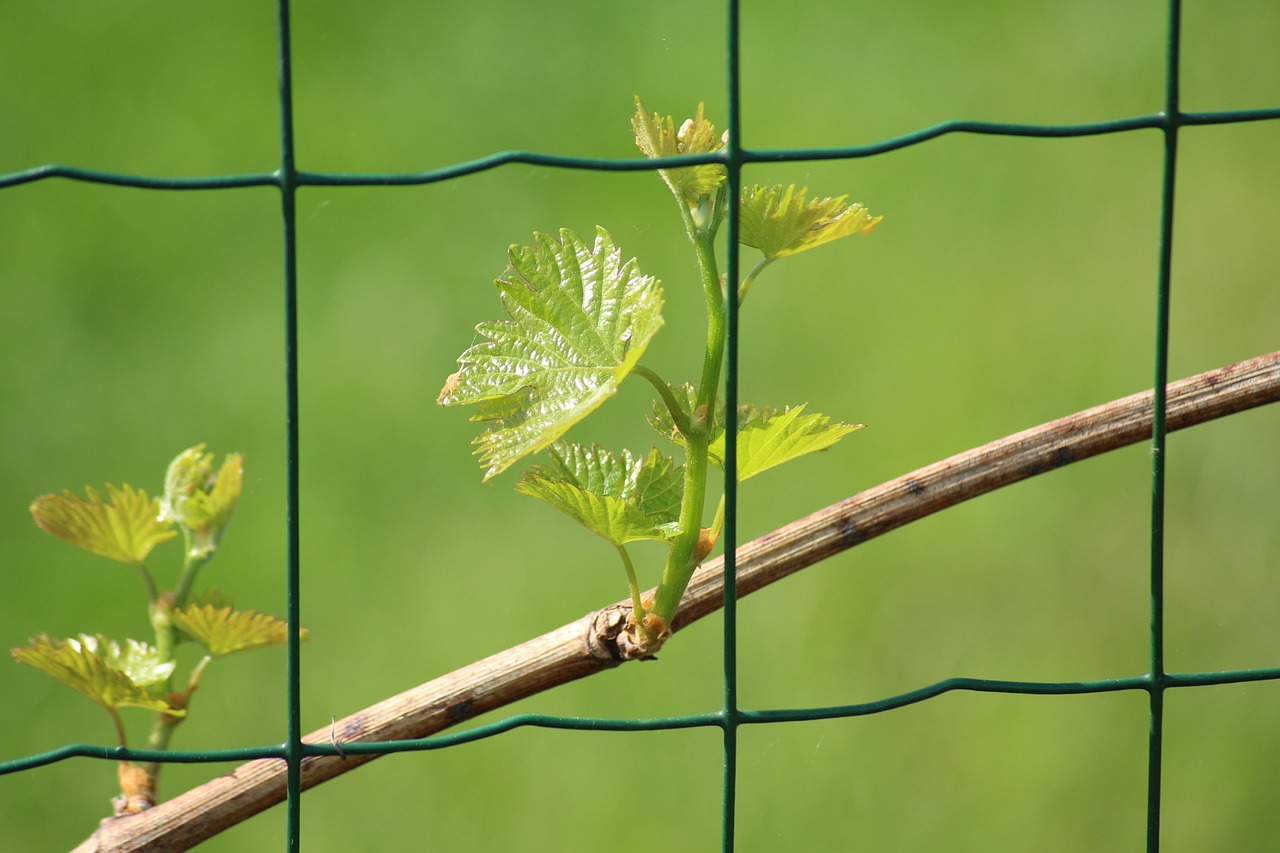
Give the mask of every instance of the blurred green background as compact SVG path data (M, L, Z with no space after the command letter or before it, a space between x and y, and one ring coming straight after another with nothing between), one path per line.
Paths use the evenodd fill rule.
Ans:
M302 469L303 695L306 730L574 619L626 593L610 549L543 505L512 493L513 474L481 486L466 415L433 402L478 322L500 314L493 287L507 245L538 231L603 225L666 286L667 322L647 360L672 380L694 376L701 337L701 296L671 198L656 176L510 166L444 184L401 188L305 188L298 194ZM1143 132L1056 141L953 135L873 159L750 167L747 181L807 183L819 195L849 194L886 218L871 239L840 242L776 266L752 292L742 323L742 399L795 404L871 425L829 453L744 487L739 529L750 538L916 466L1150 385L1162 136ZM157 491L168 459L195 442L246 454L246 490L221 555L204 574L246 606L281 613L285 604L283 312L278 194L269 188L169 193L46 180L0 191L0 632L11 647L40 632L144 636L143 591L134 574L41 534L25 509L39 493L115 481ZM1041 681L1138 675L1147 667L1149 450L1138 446L1013 487L869 543L742 602L740 702L749 709L842 704L878 699L956 675ZM679 120L701 100L722 126L726 93L723 3L348 3L314 0L293 4L298 167L309 171L420 172L509 148L629 158L632 95ZM883 716L743 729L740 733L738 850L1137 850L1145 837L1146 695L1121 693L1074 698L952 694ZM954 118L1068 124L1155 113L1163 104L1163 2L769 3L742 4L743 141L749 148L864 144ZM188 176L270 171L278 162L274 3L62 2L0 4L0 174L52 162L145 175ZM722 749L717 729L624 734L521 730L455 749L389 757L307 794L302 809L304 850L582 850L719 849ZM1167 539L1167 664L1174 672L1276 666L1280 632L1280 411L1273 406L1170 437ZM1181 136L1170 369L1177 378L1280 347L1279 123L1187 129ZM1267 850L1279 835L1280 684L1258 683L1168 693L1163 850ZM1186 8L1183 108L1196 111L1280 105L1280 5L1227 0ZM509 709L610 717L701 713L721 706L719 617L682 632L655 664L625 666ZM0 779L0 838L6 851L60 850L76 845L108 810L115 768L83 758ZM213 749L284 738L284 653L276 650L226 660L213 668L175 747ZM0 760L113 736L106 714L41 674L12 663L0 666ZM648 447L646 390L636 382L570 435L616 446ZM208 851L282 849L285 813L279 807L207 843ZM160 792L168 797L229 767L170 766ZM670 781L639 789L630 774L637 765ZM656 581L658 553L639 550L643 580ZM172 545L149 561L162 578L177 559Z

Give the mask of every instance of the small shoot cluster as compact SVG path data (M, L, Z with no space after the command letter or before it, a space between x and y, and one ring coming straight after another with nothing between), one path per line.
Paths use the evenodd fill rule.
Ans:
M241 651L286 643L288 626L281 619L251 610L237 610L218 589L210 587L197 596L190 594L199 570L215 556L241 492L244 468L240 454L229 454L216 469L213 456L200 445L180 453L168 467L163 498L155 498L129 486L106 486L106 495L86 486L84 498L70 491L38 497L30 507L35 523L42 529L89 552L136 568L146 590L153 643L129 639L120 642L95 633L60 640L43 635L10 652L15 660L38 669L87 697L111 716L119 745L128 746L120 708L137 707L156 713L146 747L166 750L174 729L182 721L209 665L216 659ZM123 760L118 769L122 795L115 801L117 814L135 813L155 804L158 762L139 766ZM154 547L181 535L184 544L182 566L174 590L161 591L145 561ZM181 683L177 677L176 648L186 641L199 645L204 653Z
M663 292L658 280L640 271L602 227L589 239L565 229L557 235L535 234L533 245L510 247L507 273L495 280L509 318L477 325L480 341L465 351L437 399L442 406L476 405L472 420L488 425L474 442L486 482L528 456L547 450L549 464L534 465L518 483L516 491L544 500L611 544L624 564L633 611L619 646L627 657L651 657L670 635L669 627L694 570L711 552L724 524L724 500L722 496L709 524L704 523L709 467L725 468L725 409L720 396L728 297L743 303L760 272L775 261L854 234L868 234L880 220L846 197L809 199L807 189L781 185L744 187L738 200L740 241L761 251L761 258L731 290L722 279L716 255L716 236L728 210L725 166L714 162L656 170L674 196L694 253L707 311L707 339L697 383L670 384L640 361L662 325ZM739 482L803 455L826 449L861 425L836 422L801 405L787 408L744 406L737 411L736 476ZM564 434L616 392L620 383L633 374L651 384L657 398L649 421L662 437L682 450L682 463L655 448L643 454L565 442ZM719 154L729 142L705 117L703 107L677 127L672 118L649 112L637 98L632 124L636 144L648 158ZM669 546L666 564L653 597L644 599L627 544L654 539Z

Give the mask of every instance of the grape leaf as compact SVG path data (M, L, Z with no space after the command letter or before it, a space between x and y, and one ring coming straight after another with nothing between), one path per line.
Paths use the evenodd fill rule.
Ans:
M107 484L108 501L104 502L100 493L92 487L85 486L86 498L81 498L67 489L60 495L43 495L31 504L30 510L37 525L48 532L90 552L115 560L132 564L141 563L155 545L168 540L176 535L171 522L160 520L160 502L126 484L120 488Z
M807 188L776 185L771 187L755 186L746 188L741 192L739 240L744 244L760 249L768 260L788 256L855 233L869 233L883 217L872 217L860 203L844 204L845 196L806 201Z
M799 456L825 449L849 433L864 426L860 424L829 423L829 417L818 414L801 415L805 405L781 410L744 403L737 410L738 438L738 480L742 481ZM666 438L682 447L686 447L686 439L679 431L667 407L655 400L653 414L648 417L649 424ZM724 442L724 405L719 400L708 450L710 461L723 470ZM689 417L696 400L696 389L687 383L680 386L671 386L673 394L685 417Z
M172 613L173 622L186 634L197 641L214 658L245 650L283 644L288 640L287 622L270 615L253 611L236 611L229 607L193 604Z
M191 556L202 557L216 549L241 493L243 474L243 457L237 453L227 454L220 469L214 471L212 454L204 452L205 444L200 444L181 453L171 462L166 474L165 495L161 503L162 517L177 522L191 533Z
M648 423L665 438L684 447L683 438L668 407L660 399L653 402L653 413L647 417ZM689 382L678 386L668 385L685 421L690 421L697 399L697 390ZM723 400L717 399L717 424L723 420Z
M128 706L140 707L176 716L184 716L185 710L174 707L166 700L149 692L146 687L168 678L176 664L172 661L161 662L155 649L137 641L127 640L124 647L101 636L80 635L78 639L58 640L42 635L31 641L31 645L10 650L14 659L40 670L78 691L102 707L112 709Z
M448 379L437 401L442 405L479 404L472 420L494 423L474 441L487 481L519 460L548 446L615 392L661 326L662 293L657 279L639 273L634 259L623 262L621 252L607 232L598 227L593 246L568 229L560 231L560 239L536 233L536 246L513 246L510 251L511 275L495 280L511 319L482 323L476 329L487 339L467 349L459 359L460 370Z
M666 540L673 534L678 523L683 486L683 468L653 448L645 458L638 458L628 451L615 455L594 445L588 447L559 441L550 449L553 466L536 466L527 472L517 485L517 491L544 500L615 545L646 539Z
M722 150L728 139L723 135L716 135L714 126L704 118L704 105L699 103L695 117L685 120L677 130L672 118L648 112L637 96L636 109L632 122L637 145L650 159L690 154L711 153ZM697 205L699 198L713 195L725 181L728 173L722 164L705 164L696 166L657 170L677 198L693 206Z
M797 457L828 448L844 436L864 426L860 424L829 423L829 417L821 414L803 414L804 404L796 407L779 410L749 406L740 407L737 443L737 479L742 481ZM725 446L723 429L713 439L708 449L709 459L723 470Z

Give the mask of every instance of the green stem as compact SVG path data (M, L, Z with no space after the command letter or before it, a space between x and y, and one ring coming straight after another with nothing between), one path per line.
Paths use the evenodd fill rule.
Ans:
M670 385L664 381L653 370L638 364L633 368L632 372L646 379L655 388L669 412L676 427L681 434L687 434L690 422L671 389Z
M186 717L157 712L148 739L147 748L159 751L167 750L174 730ZM170 702L185 709L188 707L192 694L199 688L203 674L214 658L210 655L205 655L193 670L189 678L186 690L181 694L170 694ZM158 762L151 762L144 768L154 781L162 765Z
M706 492L709 437L712 430L726 335L725 307L714 250L714 233L698 231L686 209L685 214L686 227L690 230L702 278L708 314L708 334L696 404L686 436L685 482L679 521L679 531L671 546L666 567L651 610L668 623L672 620L697 563L696 553Z
M185 605L199 569L212 558L212 552L201 554L192 553L190 533L184 527L184 562L178 585L172 596L166 594L154 600L151 607L151 621L155 632L156 648L160 662L172 661L179 639L178 632L172 620L172 611ZM175 728L185 718L157 712L148 739L148 749L166 750ZM198 684L200 675L207 664L207 658L197 666L182 701L184 706L187 699ZM158 775L161 766L157 761L147 765L146 769L153 779ZM174 688L173 679L171 675L164 685L164 690L172 695Z
M193 554L191 546L190 534L184 529L185 544L184 551L185 556L183 568L174 595L175 606L179 608L185 606L199 569L211 559L214 552L210 551L202 554Z
M704 431L708 431L714 418L714 411L724 351L726 332L726 317L724 299L714 249L714 236L709 234L699 234L694 242L703 279L704 293L708 314L708 335L696 408L694 414L695 421L702 416Z
M161 712L156 712L156 716L149 734L147 744L147 749L162 751L168 749L170 740L174 729L184 718ZM143 768L152 779L154 784L163 765L159 762L149 762Z

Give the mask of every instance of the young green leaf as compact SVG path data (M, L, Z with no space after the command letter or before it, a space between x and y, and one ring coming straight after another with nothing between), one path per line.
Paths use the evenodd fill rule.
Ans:
M272 616L254 611L236 611L229 607L218 608L212 605L190 605L180 610L174 611L172 615L173 622L186 634L198 642L214 658L245 650L283 644L288 641L287 622Z
M31 641L31 646L11 649L14 659L40 670L78 691L108 711L127 706L140 707L174 716L184 716L185 710L172 706L166 699L152 694L145 687L168 678L175 665L173 661L161 662L155 648L128 639L124 647L101 636L82 635L77 639L58 640L42 635Z
M653 413L647 417L648 423L665 438L683 446L684 439L670 409L660 399L653 402ZM697 389L688 382L678 386L669 385L674 400L679 408L681 416L685 422L689 422L697 402ZM717 417L723 414L723 400L718 400Z
M493 426L474 440L487 481L515 462L550 445L615 392L620 382L630 373L661 324L662 294L657 279L639 273L634 259L623 262L621 252L605 229L598 228L593 246L568 229L560 231L560 239L537 233L535 246L510 248L511 276L495 280L511 319L480 324L476 329L487 339L469 348L459 359L460 370L449 378L437 401L442 405L479 404L472 420L493 422Z
M740 209L740 243L760 249L768 260L795 254L855 233L869 233L883 217L872 217L861 204L844 204L845 196L806 201L807 188L777 185L771 187L755 186L742 189Z
M677 131L672 117L648 112L637 96L635 113L632 120L637 145L650 159L690 154L712 153L723 149L727 141L724 135L716 135L714 126L704 118L704 105L699 103L695 117L685 120ZM675 195L691 207L698 207L700 199L714 195L726 180L726 168L719 164L705 164L696 166L659 170L660 175Z
M830 423L829 417L821 414L802 414L805 405L779 411L752 407L741 407L740 412L740 424L737 440L737 479L742 481L799 456L826 449L844 436L864 426L859 424ZM724 465L724 435L722 430L713 440L708 450L710 461L722 469Z
M140 564L154 546L175 536L171 522L160 518L160 502L126 484L120 488L107 484L108 501L104 501L100 493L92 487L85 487L86 498L81 498L67 489L60 495L43 495L31 504L30 510L37 525L46 531L90 552L125 563Z
M213 470L214 454L204 453L205 444L200 444L181 453L171 462L166 475L165 496L161 504L163 518L176 521L191 534L191 557L204 557L216 549L241 493L243 474L243 458L239 453L227 454L220 469Z
M678 522L683 485L683 468L654 449L644 458L637 458L627 450L615 455L594 445L589 448L559 441L550 451L553 466L534 466L517 485L517 491L544 500L616 546L643 539L665 540L671 536Z
M216 608L233 607L233 599L217 586L209 586L188 601L190 605L204 606L208 605Z

